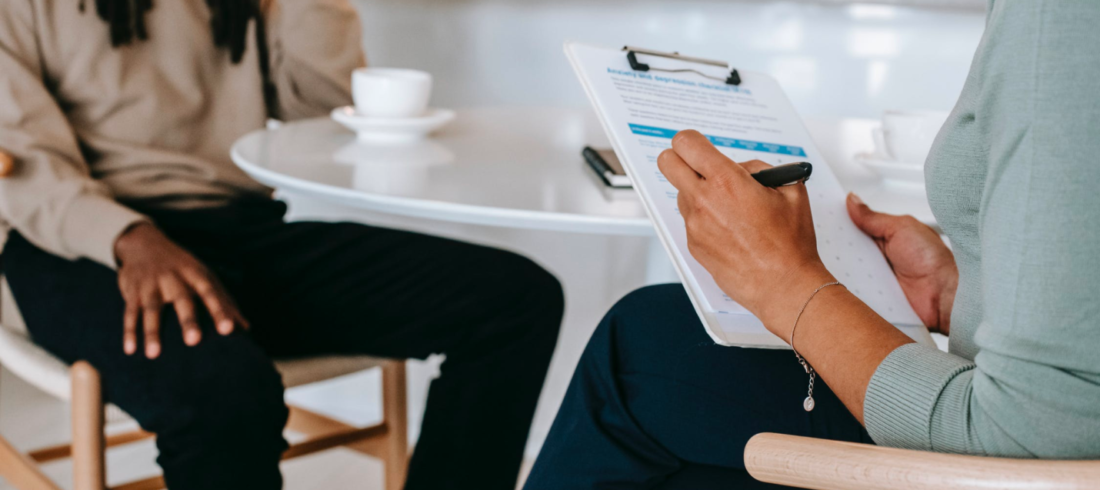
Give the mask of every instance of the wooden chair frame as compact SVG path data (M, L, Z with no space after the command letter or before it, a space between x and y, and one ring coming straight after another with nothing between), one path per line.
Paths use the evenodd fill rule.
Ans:
M73 365L70 372L72 383L72 444L49 447L22 454L0 436L0 474L19 490L60 490L58 486L38 469L38 464L72 457L74 490L156 490L165 488L163 477L157 476L112 487L106 487L105 452L107 448L152 438L153 434L139 430L105 437L105 407L99 373L89 363L81 361ZM399 490L403 487L408 462L406 373L404 361L385 361L382 367L383 403L384 421L373 426L358 428L302 408L290 406L289 430L305 435L307 439L289 446L282 459L290 459L337 447L345 447L382 459L385 463L385 490Z
M1076 490L1100 488L1100 461L1076 461L997 458L948 454L891 448L770 433L762 433L751 438L745 449L745 465L751 476L761 481L800 488L827 490L931 490L1053 489Z

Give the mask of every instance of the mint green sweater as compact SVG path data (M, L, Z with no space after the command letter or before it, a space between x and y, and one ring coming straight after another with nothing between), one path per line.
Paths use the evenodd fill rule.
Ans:
M990 3L986 31L976 53L965 87L927 162L927 187L934 214L952 243L961 276L952 316L950 354L914 344L899 347L885 359L872 378L865 399L865 424L874 441L882 445L945 452L1037 458L1100 458L1100 0L1000 0Z

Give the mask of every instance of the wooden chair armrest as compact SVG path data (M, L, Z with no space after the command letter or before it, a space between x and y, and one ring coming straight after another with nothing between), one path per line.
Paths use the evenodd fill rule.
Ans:
M756 480L801 488L828 490L858 490L881 489L917 490L992 489L1074 489L1095 488L1100 479L1100 461L1026 460L957 455L898 449L777 434L763 433L751 438L745 449L745 463L748 471Z
M15 162L13 156L3 151L0 151L0 178L4 178L10 176L14 171Z

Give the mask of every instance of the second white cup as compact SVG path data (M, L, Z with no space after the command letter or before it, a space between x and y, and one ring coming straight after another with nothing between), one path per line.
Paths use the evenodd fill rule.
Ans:
M427 110L432 88L432 77L429 73L417 70L390 68L361 68L354 71L352 77L352 89L356 112L362 116L385 118L407 118L423 116Z
M923 165L936 136L948 116L947 112L929 111L886 111L883 117L882 139L886 149L890 156L901 163L918 164Z

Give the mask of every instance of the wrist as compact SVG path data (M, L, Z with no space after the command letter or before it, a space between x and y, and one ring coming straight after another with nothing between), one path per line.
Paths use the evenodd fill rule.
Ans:
M835 277L819 262L810 266L800 268L778 282L766 300L766 304L760 309L758 316L768 330L788 342L790 333L798 311L815 290L824 284L836 281Z
M127 258L137 251L144 249L149 240L160 234L160 231L151 223L142 221L133 224L124 230L118 237L115 242L114 247L115 260L120 265L125 262Z

